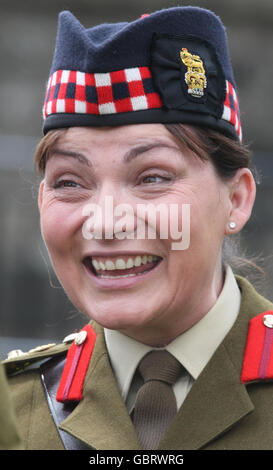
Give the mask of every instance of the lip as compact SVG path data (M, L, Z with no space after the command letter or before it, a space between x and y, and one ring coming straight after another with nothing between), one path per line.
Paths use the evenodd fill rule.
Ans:
M156 274L158 270L162 263L162 259L151 269L141 274L136 275L131 277L121 278L113 279L115 278L101 278L96 276L88 267L83 261L83 265L86 272L88 276L97 287L108 290L116 290L128 288L132 287L146 280L154 274ZM136 252L138 251L130 252L120 252L120 251L116 253L112 252L105 253L101 252L93 252L92 255L88 255L89 257L102 256L106 257L121 256L138 256L148 254L147 252Z
M87 257L103 257L108 258L106 257L112 258L110 257L125 256L129 256L131 257L148 255L157 256L162 258L161 256L156 253L154 253L147 251L129 251L123 250L125 251L94 251L86 253L83 257L84 260Z

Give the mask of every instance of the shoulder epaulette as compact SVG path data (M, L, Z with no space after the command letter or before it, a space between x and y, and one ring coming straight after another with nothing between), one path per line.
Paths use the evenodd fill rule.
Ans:
M93 351L97 335L91 324L88 324L79 332L68 351L66 360L56 397L56 400L60 402L79 401L84 397L82 393L84 381L87 370Z
M273 311L266 311L251 319L249 325L248 335L245 350L241 378L241 382L245 384L246 383L262 380L273 380Z
M77 334L73 334L68 336L64 339L62 343L58 344L52 343L38 346L26 352L18 349L9 352L6 359L2 362L5 367L6 373L9 375L20 372L24 370L34 364L51 357L66 353L69 348L71 343L76 335Z

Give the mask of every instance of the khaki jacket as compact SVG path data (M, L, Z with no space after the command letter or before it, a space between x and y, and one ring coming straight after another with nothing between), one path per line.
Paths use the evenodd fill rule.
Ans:
M241 384L240 377L248 329L249 319L268 310L273 310L273 304L259 295L245 279L237 277L237 281L242 293L242 301L239 315L234 325L205 368L194 384L160 444L159 450L230 449L273 449L273 381L259 381L246 385ZM84 383L84 398L73 411L61 424L61 428L96 450L140 449L134 428L118 389L109 361L102 328L93 324L98 336ZM38 370L33 367L20 371L24 364L63 353L70 345L57 345L49 350L31 353L14 360L5 361L7 370L10 375L9 381L20 430L24 440L25 449L64 449L63 445L50 414Z
M19 435L16 422L15 415L10 396L7 382L3 365L0 363L0 450L19 450L23 449L22 443Z

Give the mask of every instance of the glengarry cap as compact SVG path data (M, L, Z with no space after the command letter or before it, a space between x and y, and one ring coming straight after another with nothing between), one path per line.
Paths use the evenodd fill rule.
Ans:
M220 19L213 12L197 7L174 7L149 14L129 23L104 24L87 29L68 11L60 12L55 52L48 82L43 110L44 123L43 128L44 134L53 129L75 126L114 126L141 123L184 123L212 128L241 141L241 130L237 92L229 55L225 29Z

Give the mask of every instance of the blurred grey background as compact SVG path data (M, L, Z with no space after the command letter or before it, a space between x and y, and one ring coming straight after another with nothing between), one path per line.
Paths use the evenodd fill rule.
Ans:
M86 321L67 299L52 271L39 231L39 219L36 200L39 177L34 171L33 153L41 135L41 109L55 42L58 12L65 9L72 11L86 27L105 22L134 20L142 14L166 7L191 4L211 9L221 17L227 29L231 55L238 87L244 138L253 150L253 163L261 177L253 217L244 230L242 236L242 246L249 256L258 256L268 276L260 282L263 293L273 300L273 262L272 251L273 229L273 139L272 118L273 96L273 0L232 0L226 1L206 0L193 1L188 3L156 0L65 0L0 0L0 157L0 258L0 352L4 358L6 352L15 348L26 350L43 343L62 340L64 336L81 327Z

